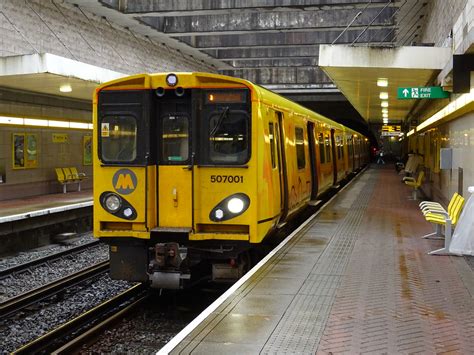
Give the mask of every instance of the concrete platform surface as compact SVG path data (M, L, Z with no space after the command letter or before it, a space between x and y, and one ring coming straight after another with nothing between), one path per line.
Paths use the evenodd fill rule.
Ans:
M0 201L0 223L11 222L17 220L38 216L51 213L67 211L67 210L91 206L93 201L92 190L84 190L86 191L50 194L18 199Z
M373 353L380 354L403 353L471 353L474 348L474 276L472 258L427 255L428 251L439 248L443 242L419 238L432 230L432 226L423 220L416 201L410 201L411 190L401 182L394 169L388 167L378 168L373 167L363 173L323 209L282 247L255 271L248 274L172 340L158 353L189 354L306 354Z

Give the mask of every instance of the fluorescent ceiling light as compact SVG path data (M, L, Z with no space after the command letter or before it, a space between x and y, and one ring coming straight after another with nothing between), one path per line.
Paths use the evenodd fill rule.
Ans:
M387 87L388 85L388 79L386 78L378 78L377 82L377 86L382 87Z
M13 117L0 116L0 124L4 124L19 125L23 125L24 123L24 122L23 118Z
M64 84L60 86L59 91L62 92L66 93L71 92L72 92L72 88L70 84Z
M388 92L380 92L379 97L380 99L384 100L388 99Z
M35 126L42 126L47 127L48 125L48 120L38 119L33 119L25 118L24 121L24 125Z
M70 122L70 128L87 129L89 128L88 123L72 122Z
M413 134L414 134L415 130L416 129L414 129L410 130L407 134L407 136L409 136Z
M381 107L387 108L389 106L388 101L382 101L381 103Z
M384 118L388 118L388 113L383 113L382 116Z
M69 128L70 125L68 121L60 121L50 120L49 123L49 127L67 128Z
M93 130L93 124L89 123L76 122L72 122L67 120L63 121L56 120L38 119L30 118L14 117L0 116L0 124L4 124L22 126L50 127L55 128L65 128L80 129L84 129Z
M382 113L385 114L385 113L388 114L388 108L382 108Z
M436 113L416 127L417 131L420 131L429 126L449 115L457 111L462 109L468 105L474 102L474 89L471 89L471 93L463 94L461 95L451 102L441 110Z

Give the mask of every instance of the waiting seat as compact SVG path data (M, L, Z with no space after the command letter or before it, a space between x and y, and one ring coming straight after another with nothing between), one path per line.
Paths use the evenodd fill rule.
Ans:
M64 172L63 168L55 168L55 169L57 180L62 186L63 190L63 194L67 192L67 187L66 189L67 184L74 182L67 178L67 173Z
M404 183L408 186L412 187L413 189L413 199L416 200L417 198L417 193L419 189L422 185L424 180L424 175L425 175L423 170L420 170L420 171L417 178L416 179L407 177L408 178L404 178Z
M462 196L458 195L456 199L451 205L447 212L439 211L427 212L424 216L426 221L434 224L436 228L435 232L423 236L423 238L428 239L443 239L442 229L444 226L444 233L445 247L431 252L428 254L435 255L445 255L449 254L449 245L451 241L452 232L453 228L457 223L461 214L463 206L464 206L465 200Z
M451 210L453 206L461 196L457 192L455 193L454 193L447 207L447 209L444 209L442 205L440 203L431 201L422 201L419 205L420 209L425 216L428 213L447 213Z
M87 178L86 174L81 172L82 173L79 173L76 167L70 167L69 169L71 173L71 177L75 180L77 180L81 181Z

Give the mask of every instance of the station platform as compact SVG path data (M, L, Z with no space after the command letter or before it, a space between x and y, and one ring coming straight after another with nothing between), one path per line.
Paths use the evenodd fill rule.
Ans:
M222 354L226 353L253 354L269 354L410 353L471 353L474 348L474 275L472 257L432 256L426 252L442 247L442 241L427 240L419 238L433 230L432 226L424 220L418 206L418 201L409 200L413 192L402 181L393 168L372 166L360 175L314 216L290 236L280 246L233 286L164 347L158 354Z
M53 235L60 233L73 231L78 233L90 230L92 222L92 211L93 201L92 190L82 190L84 191L42 195L32 197L0 201L0 255L11 255L21 251L38 247L50 243Z
M51 194L37 196L25 198L0 201L0 223L4 223L43 215L48 214L61 212L69 210L91 206L93 201L92 190L85 190L85 191Z

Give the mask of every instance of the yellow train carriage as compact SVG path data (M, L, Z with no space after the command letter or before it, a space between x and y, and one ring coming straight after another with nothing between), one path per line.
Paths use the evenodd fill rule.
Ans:
M231 279L240 276L249 265L251 247L259 244L275 229L308 203L362 164L360 149L351 153L346 143L349 138L356 140L354 132L248 81L213 74L196 73L142 74L106 83L97 89L94 99L94 145L97 149L94 159L94 235L110 244L111 277L135 281L150 281L154 287L179 288L191 280L191 269L202 269L211 273L214 279Z

